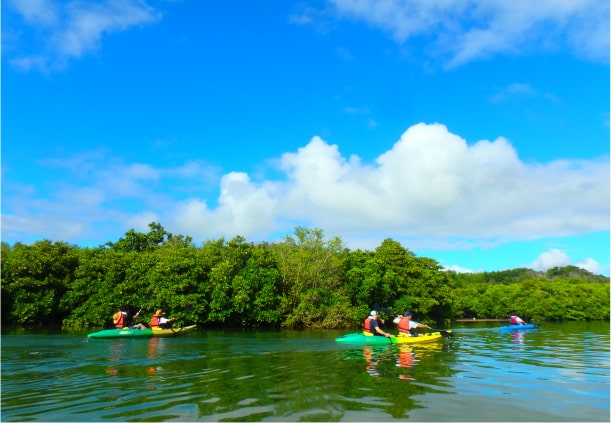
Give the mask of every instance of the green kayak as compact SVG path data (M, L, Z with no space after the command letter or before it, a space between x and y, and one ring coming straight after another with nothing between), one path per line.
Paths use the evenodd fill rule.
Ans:
M128 328L104 330L86 335L90 338L105 338L109 339L114 338L140 338L163 337L169 337L176 336L191 332L196 329L196 325L193 325L184 327L165 329L132 329Z
M436 332L426 333L421 336L403 336L405 335L394 336L387 338L383 336L374 336L363 332L347 334L337 338L336 341L342 343L368 345L395 344L416 344L432 342L440 340L446 337L452 337L451 331L440 331Z

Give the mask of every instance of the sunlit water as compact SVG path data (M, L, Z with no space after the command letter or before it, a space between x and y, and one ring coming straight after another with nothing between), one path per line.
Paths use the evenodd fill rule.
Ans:
M610 421L609 322L546 323L539 330L514 333L499 332L497 324L469 323L454 327L455 338L427 345L410 347L391 345L372 348L337 344L334 339L348 331L199 331L182 337L162 339L88 339L85 333L71 334L52 332L5 332L2 337L1 421L387 421L397 419L419 421Z

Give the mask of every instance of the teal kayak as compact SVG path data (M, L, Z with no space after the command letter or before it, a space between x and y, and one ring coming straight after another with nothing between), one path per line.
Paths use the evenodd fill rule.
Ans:
M170 337L185 334L193 331L196 329L196 325L192 325L184 327L165 329L134 329L128 328L104 330L88 334L88 338L104 338L108 339L117 338L141 338L164 337Z
M404 336L406 335L393 336L389 338L382 336L375 336L367 334L363 332L346 334L340 337L336 338L337 342L350 344L371 345L396 344L415 344L433 342L443 339L445 337L452 337L451 331L440 331L436 332L426 333L421 336Z

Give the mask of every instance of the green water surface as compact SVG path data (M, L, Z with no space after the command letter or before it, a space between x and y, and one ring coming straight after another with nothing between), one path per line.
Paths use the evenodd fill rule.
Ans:
M3 331L2 340L1 421L383 421L402 420L425 421L609 421L609 322L588 322L584 323L549 323L534 331L506 333L497 330L501 323L467 323L454 327L454 338L426 345L407 346L395 345L373 347L338 344L335 338L349 331L309 331L201 330L178 338L128 339L88 339L85 333L68 333L56 331Z

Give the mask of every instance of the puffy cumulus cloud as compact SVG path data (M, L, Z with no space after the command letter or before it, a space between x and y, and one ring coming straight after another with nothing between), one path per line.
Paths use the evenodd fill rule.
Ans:
M607 229L609 209L609 165L607 160L573 162L561 161L544 164L527 164L521 161L508 141L502 138L492 141L483 140L471 145L439 124L417 124L408 129L390 150L380 155L372 165L362 164L358 157L343 158L336 145L330 145L317 137L295 153L287 153L282 157L281 166L289 180L281 186L274 185L279 207L276 211L295 221L305 221L336 233L385 233L403 237L465 237L485 239L533 239L546 236L577 234L586 231Z
M552 249L543 253L531 264L531 269L539 271L545 271L551 268L572 265L572 261L568 254L558 249ZM591 258L587 258L574 264L575 266L586 270L594 274L600 274L601 270L600 264L595 260Z
M236 235L249 236L264 236L274 229L274 222L276 215L276 201L274 184L265 183L260 185L251 182L247 174L239 172L232 172L223 176L220 183L220 193L217 207L213 209L209 208L205 200L194 198L179 202L170 216L172 226L178 229L180 233L186 233L195 238L206 239L224 237L232 237Z
M24 70L36 69L47 71L62 68L69 59L82 57L85 53L98 49L102 35L124 31L132 27L152 23L161 19L161 14L148 5L146 0L119 0L66 2L53 0L10 0L9 7L29 25L42 34L46 44L34 46L31 53L12 57L11 64ZM19 43L20 39L15 39L14 43Z
M547 0L534 2L529 0L499 1L476 0L436 1L402 0L330 0L340 18L357 18L388 32L401 43L416 37L428 37L435 47L426 50L445 55L449 66L456 66L494 54L503 53L515 54L528 50L544 51L557 49L561 46L568 46L576 56L589 60L609 62L609 2L596 0L564 1Z
M571 260L569 256L564 252L560 250L556 249L551 250L543 253L533 262L531 266L533 270L541 271L545 271L551 268L556 267L561 267L566 266L571 264Z
M609 200L609 164L607 159L584 161L558 161L547 163L523 163L507 139L483 140L470 144L440 124L418 124L409 128L389 151L383 153L371 164L364 163L356 156L344 157L337 146L329 144L319 137L314 137L306 146L280 156L279 167L285 178L260 182L253 182L247 174L232 172L222 177L217 206L210 206L209 200L193 197L185 201L178 201L175 212L166 213L182 232L203 238L238 235L267 238L274 233L289 233L298 225L323 228L327 233L338 234L354 248L372 248L386 237L408 241L412 247L425 244L448 245L459 239L468 239L470 245L488 246L511 241L575 235L593 231L608 230Z
M484 247L507 242L576 235L609 229L609 158L597 160L562 160L546 163L526 163L521 161L512 145L504 138L469 143L440 124L421 124L408 128L390 150L383 152L371 163L363 163L358 156L343 156L338 147L316 137L297 151L284 153L277 161L279 176L269 180L252 180L247 173L231 172L221 176L201 162L191 162L174 168L158 168L145 164L127 164L98 155L91 157L85 155L59 162L47 161L65 173L44 188L3 185L3 236L21 240L30 230L19 222L28 219L90 222L82 228L82 235L96 227L108 225L127 230L132 218L141 224L135 230L148 230L145 220L155 216L170 232L189 235L198 240L241 235L254 241L271 240L274 234L291 233L296 226L316 227L343 238L351 248L375 248L383 238L390 237L418 249L425 245L450 248L459 241L474 246ZM59 228L49 227L48 236L54 238ZM213 192L207 188L213 185L219 188Z

